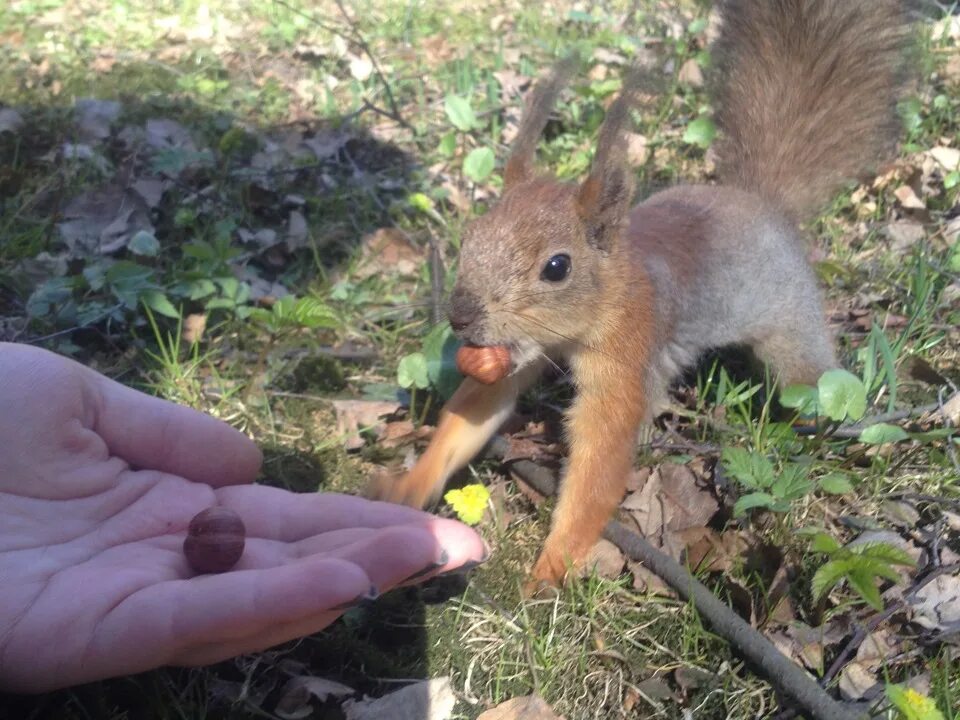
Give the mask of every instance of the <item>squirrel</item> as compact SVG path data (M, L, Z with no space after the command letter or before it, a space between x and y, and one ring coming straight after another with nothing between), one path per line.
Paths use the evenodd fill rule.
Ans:
M898 136L897 114L906 23L896 0L719 0L721 26L713 47L718 185L680 185L658 192L631 209L635 180L627 164L624 133L641 72L627 72L622 92L607 110L588 177L580 184L562 182L535 172L535 149L559 92L573 71L574 60L563 61L531 91L515 143L504 169L504 190L497 204L466 227L447 317L456 336L472 346L510 348L510 374L489 386L467 376L445 406L432 440L413 468L403 477L381 481L371 494L381 499L422 507L435 500L449 477L472 459L512 413L519 395L554 361L564 359L572 372L576 395L565 419L569 459L545 544L532 570L533 586L561 584L569 568L583 562L624 495L635 457L638 429L665 405L670 383L709 349L747 345L770 369L780 385L810 383L838 364L816 281L797 225L811 218L845 184L889 157Z

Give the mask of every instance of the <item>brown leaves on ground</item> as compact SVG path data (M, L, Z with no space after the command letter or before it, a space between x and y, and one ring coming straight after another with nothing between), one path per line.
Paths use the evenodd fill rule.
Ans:
M367 235L361 240L362 257L355 274L359 279L382 275L398 275L408 277L417 275L427 256L427 250L413 242L406 233L397 228L388 227L379 229L373 233Z
M563 716L556 714L545 700L535 694L511 699L495 707L482 713L477 720L564 720Z
M411 684L399 690L376 699L348 700L342 705L345 715L345 720L382 720L386 718L393 720L446 720L451 717L456 703L456 697L453 691L449 677L441 677Z
M337 417L337 433L344 438L344 446L349 450L356 450L363 446L365 442L361 434L361 430L370 431L379 436L385 430L386 422L383 418L395 414L400 408L400 403L391 401L349 400L332 400L332 404Z

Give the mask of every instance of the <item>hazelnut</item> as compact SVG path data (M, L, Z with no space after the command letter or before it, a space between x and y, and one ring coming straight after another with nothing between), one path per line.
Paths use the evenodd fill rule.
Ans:
M191 521L188 528L188 534L184 542L183 550L189 564L197 573L223 573L234 567L243 554L245 543L245 527L243 521L234 511L222 506L215 506L198 513Z
M483 347L464 345L456 353L456 364L461 373L474 379L484 384L493 384L508 375L511 369L510 350L504 346L489 346Z

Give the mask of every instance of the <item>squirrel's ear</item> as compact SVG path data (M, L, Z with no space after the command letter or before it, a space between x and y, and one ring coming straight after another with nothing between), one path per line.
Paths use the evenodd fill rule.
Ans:
M513 154L507 161L504 171L504 185L505 189L522 183L530 179L532 175L530 164L527 158Z
M576 200L577 211L586 229L588 243L604 252L610 251L618 239L629 212L634 190L634 182L632 174L623 164L618 163L613 165L594 169L577 191Z

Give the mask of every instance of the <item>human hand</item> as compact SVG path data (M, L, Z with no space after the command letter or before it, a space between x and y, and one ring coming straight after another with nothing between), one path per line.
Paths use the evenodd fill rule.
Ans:
M483 540L466 526L403 507L334 494L297 494L252 483L262 459L253 441L223 423L201 413L141 394L60 356L28 346L0 344L0 689L34 692L169 665L203 665L268 647L321 630L351 605L417 577L416 582L484 558ZM248 531L244 555L234 570L218 575L195 575L181 552L188 522L196 513L215 504L230 507L242 517Z

